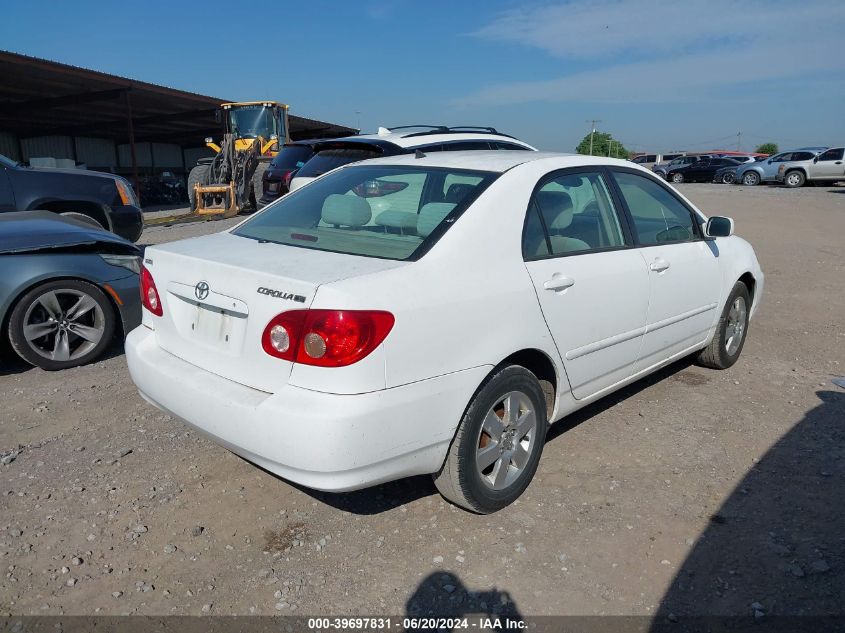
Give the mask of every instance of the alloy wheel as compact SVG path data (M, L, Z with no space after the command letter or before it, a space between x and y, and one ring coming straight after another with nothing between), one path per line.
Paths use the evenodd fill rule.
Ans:
M64 361L75 360L85 355L97 346L102 339L106 328L104 313L97 301L89 295L78 290L68 288L50 290L37 297L27 309L24 318L23 334L28 346L41 357L56 361Z
M727 317L727 323L725 333L725 350L729 356L735 355L741 344L745 331L747 311L746 303L744 298L740 296L736 298L732 305Z
M514 483L521 475L536 447L536 442L538 418L529 397L520 391L513 391L506 394L493 405L486 415L479 431L476 453L476 467L483 483L494 490L502 490Z

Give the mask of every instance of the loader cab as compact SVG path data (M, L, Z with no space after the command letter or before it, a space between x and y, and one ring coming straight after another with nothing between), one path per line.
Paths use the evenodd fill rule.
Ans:
M274 157L280 146L289 141L288 118L288 105L269 101L260 102L226 103L221 106L220 114L224 125L224 132L234 136L237 150L246 150L256 139L260 144L259 155Z

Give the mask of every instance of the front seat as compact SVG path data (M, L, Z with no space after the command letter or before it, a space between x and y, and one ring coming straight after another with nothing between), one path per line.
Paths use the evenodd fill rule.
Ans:
M564 234L572 223L574 215L572 199L568 193L560 191L540 191L537 195L536 202L548 230L553 254L562 254L590 249L591 247L588 243L580 239L570 237Z

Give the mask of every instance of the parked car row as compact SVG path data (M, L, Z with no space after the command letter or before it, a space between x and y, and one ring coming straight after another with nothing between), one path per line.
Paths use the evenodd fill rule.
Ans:
M697 155L682 156L665 163L657 163L651 168L655 173L674 183L693 182L708 182L754 186L763 183L781 183L788 187L800 187L807 183L845 181L845 162L843 158L845 147L806 147L779 153L769 157Z

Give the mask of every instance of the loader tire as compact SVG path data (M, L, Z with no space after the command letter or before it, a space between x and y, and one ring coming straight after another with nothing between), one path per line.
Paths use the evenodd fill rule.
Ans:
M259 210L259 204L264 192L263 191L263 177L269 165L269 162L259 162L252 177L252 193L250 197L253 212Z
M196 198L194 188L195 184L204 184L209 170L210 165L197 165L189 173L187 184L190 207L192 211L196 210Z

